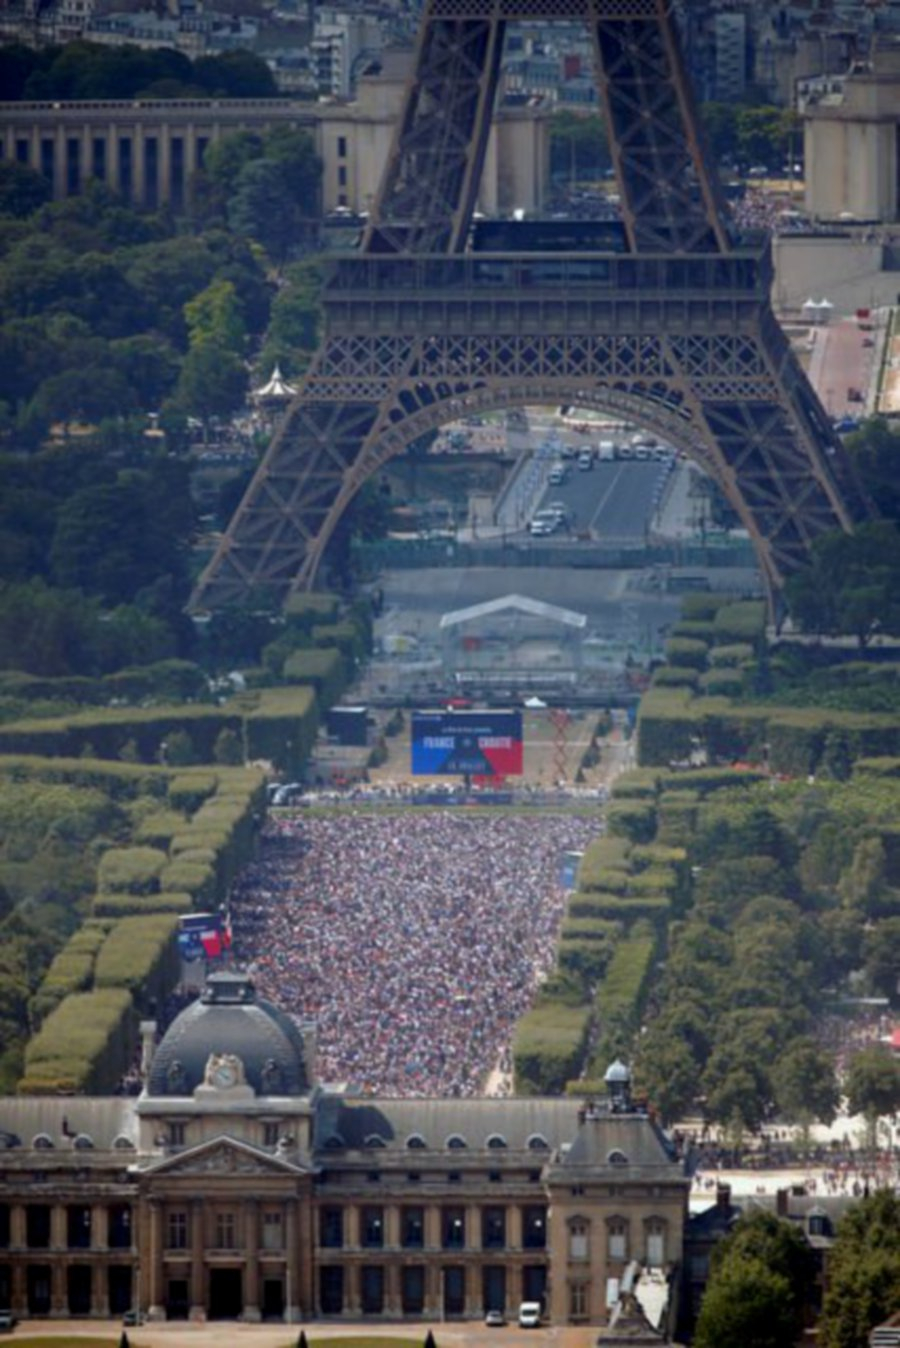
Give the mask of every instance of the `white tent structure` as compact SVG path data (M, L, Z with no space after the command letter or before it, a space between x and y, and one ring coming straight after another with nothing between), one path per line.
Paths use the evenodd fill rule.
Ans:
M280 366L276 363L268 382L253 393L253 398L258 401L275 400L284 400L294 397L297 392L296 387L288 383L284 378L280 370Z
M445 670L452 671L457 683L508 689L511 694L538 690L543 694L557 687L576 684L581 663L582 644L587 633L587 616L583 613L516 594L508 595L442 614L439 624L442 659Z

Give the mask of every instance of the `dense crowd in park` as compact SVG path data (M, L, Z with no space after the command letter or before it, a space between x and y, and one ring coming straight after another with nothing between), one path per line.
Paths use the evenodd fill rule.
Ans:
M503 1064L516 1020L528 1008L539 980L551 969L565 901L559 874L564 851L584 848L597 831L597 819L562 815L538 817L425 810L418 812L286 817L268 823L260 860L245 873L230 903L235 955L253 972L260 993L291 1013L317 1023L318 1070L323 1080L353 1082L365 1091L400 1095L479 1094L492 1070Z

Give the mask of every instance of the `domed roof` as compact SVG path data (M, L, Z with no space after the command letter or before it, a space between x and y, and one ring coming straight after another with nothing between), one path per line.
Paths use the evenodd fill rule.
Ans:
M631 1074L629 1068L621 1060L617 1059L607 1068L604 1079L607 1085L611 1085L617 1083L630 1083L631 1079Z
M212 1055L235 1055L243 1065L246 1082L258 1095L302 1095L309 1090L302 1033L290 1017L268 1002L258 999L252 982L246 975L233 972L210 975L203 995L178 1015L164 1036L154 1056L147 1084L147 1093L152 1096L187 1096L205 1081L207 1063Z

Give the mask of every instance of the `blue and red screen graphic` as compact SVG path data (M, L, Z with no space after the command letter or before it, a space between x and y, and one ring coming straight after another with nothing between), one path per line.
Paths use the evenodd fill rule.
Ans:
M523 768L522 715L518 710L445 710L412 712L412 771L414 775L478 775L488 777L503 777L522 774Z

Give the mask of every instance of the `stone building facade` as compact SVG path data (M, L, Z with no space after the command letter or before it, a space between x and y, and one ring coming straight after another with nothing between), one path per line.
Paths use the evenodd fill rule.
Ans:
M402 104L410 58L406 52L386 53L377 72L360 78L354 103L282 99L89 101L0 103L0 158L24 164L45 176L52 183L54 200L78 194L93 180L100 181L135 204L150 209L168 205L178 210L188 204L207 146L233 131L265 132L281 125L311 132L322 164L322 211L367 212L374 199ZM479 210L488 215L541 211L549 178L549 112L539 106L499 109L490 136L480 191ZM311 203L312 215L320 203Z
M688 1184L669 1141L650 1117L630 1104L627 1068L611 1068L608 1100L591 1105L572 1098L381 1099L313 1081L311 1035L255 995L249 979L228 973L212 977L205 995L177 1017L156 1050L139 1097L0 1100L0 1302L18 1315L107 1317L138 1307L150 1317L296 1320L322 1317L378 1319L476 1318L495 1308L514 1315L520 1301L541 1300L551 1323L604 1323L629 1262L638 1261L675 1286L681 1264Z

